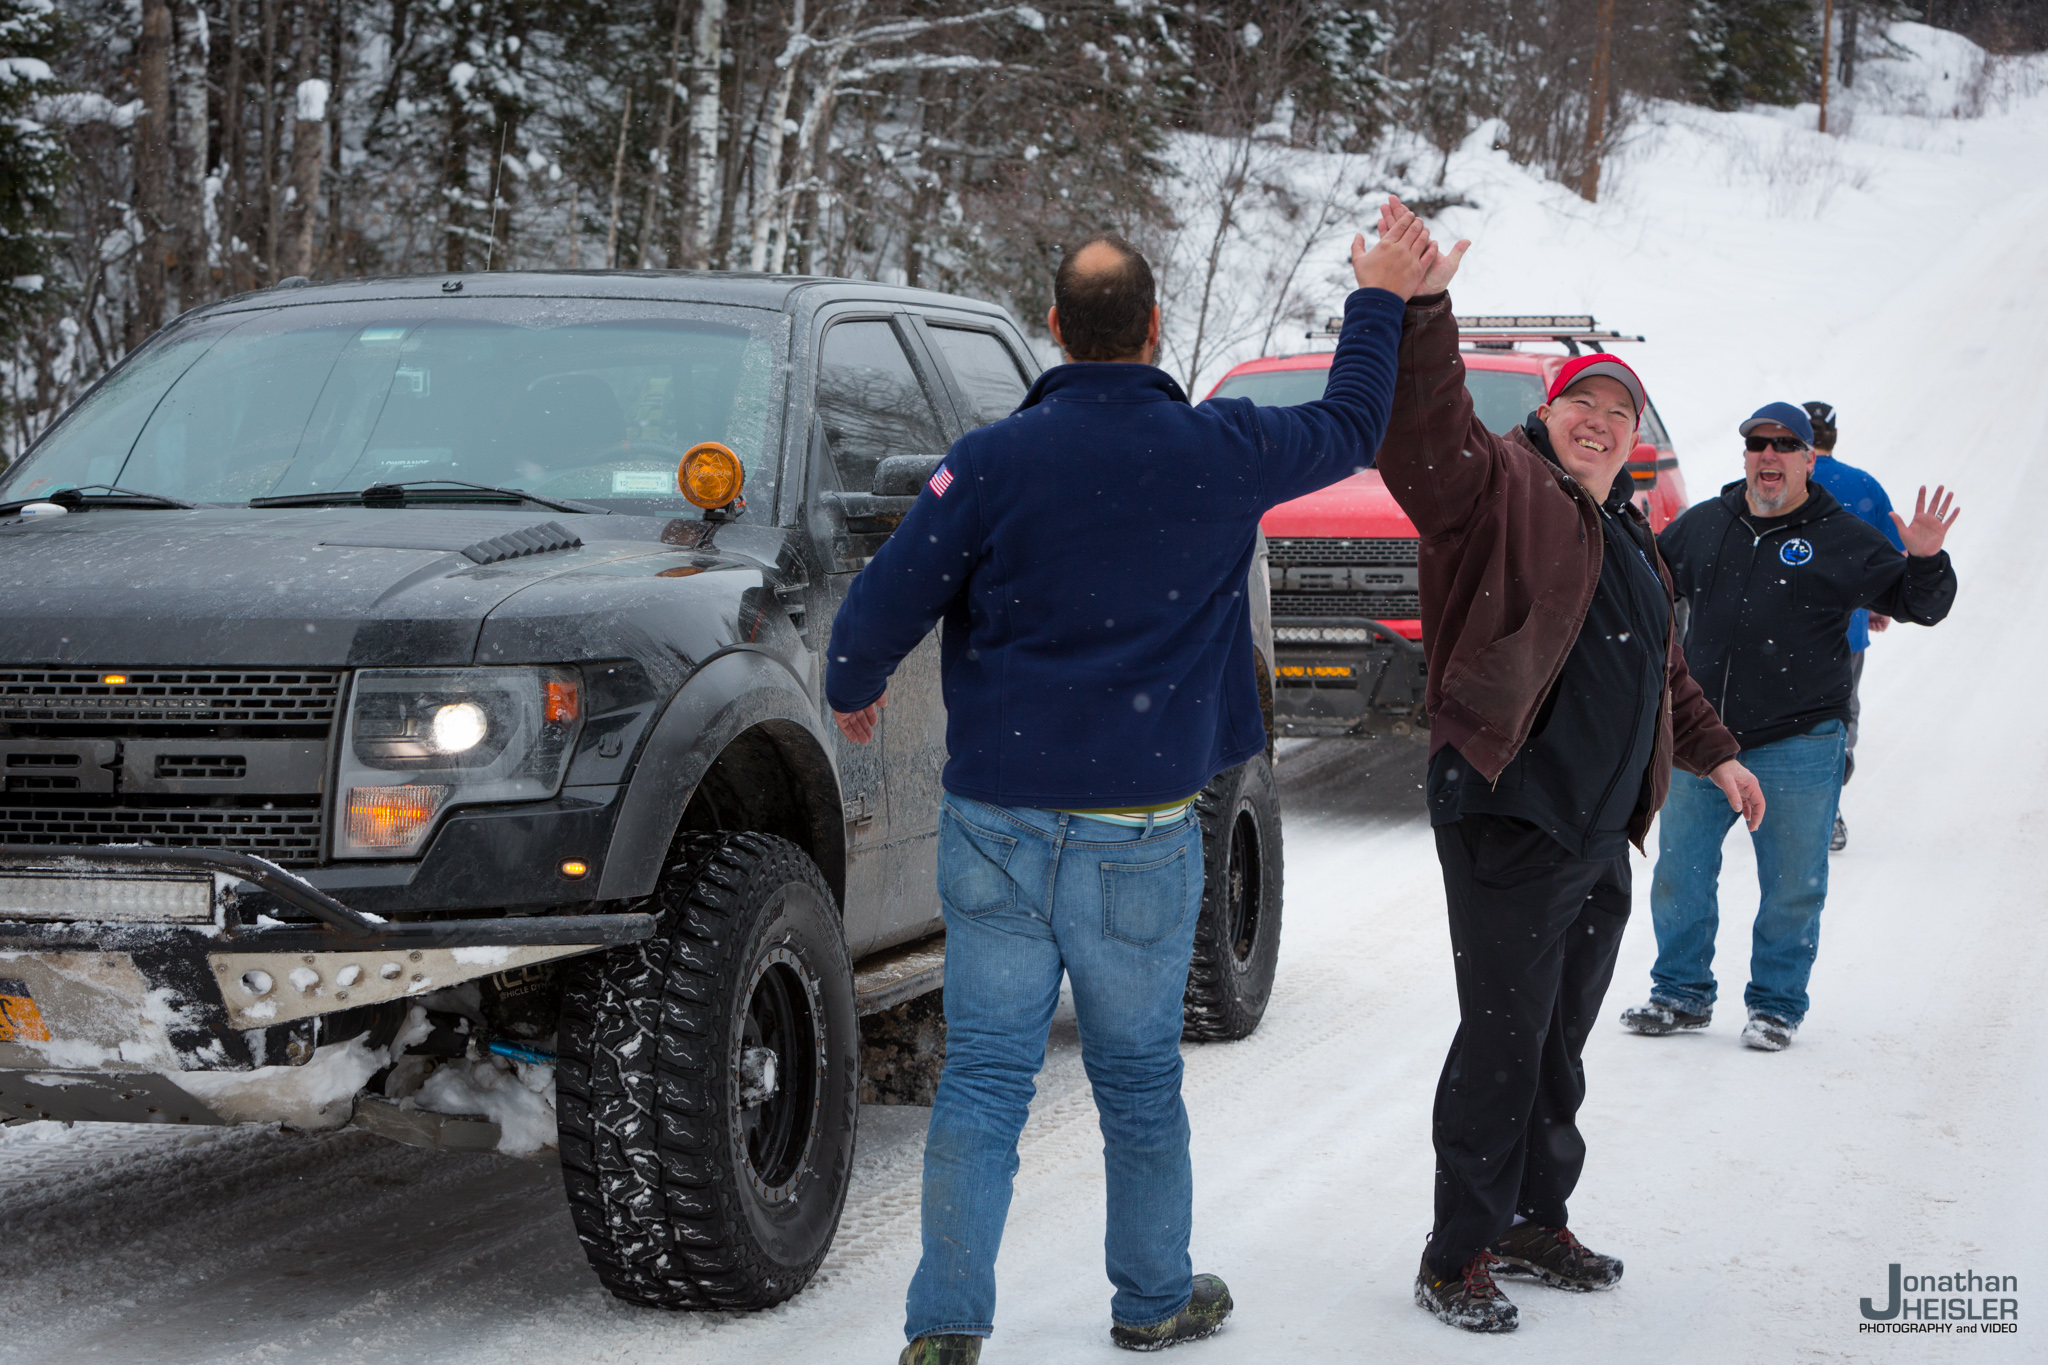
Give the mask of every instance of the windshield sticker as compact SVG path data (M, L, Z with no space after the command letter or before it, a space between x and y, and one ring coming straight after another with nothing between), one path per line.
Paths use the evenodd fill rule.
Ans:
M674 475L668 470L617 470L611 474L611 490L614 495L660 495L674 491Z

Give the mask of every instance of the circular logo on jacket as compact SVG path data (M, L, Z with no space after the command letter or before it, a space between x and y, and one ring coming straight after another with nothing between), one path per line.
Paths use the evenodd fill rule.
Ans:
M1809 541L1802 538L1793 538L1786 541L1781 547L1779 555L1783 563L1793 566L1803 565L1812 559L1814 551Z

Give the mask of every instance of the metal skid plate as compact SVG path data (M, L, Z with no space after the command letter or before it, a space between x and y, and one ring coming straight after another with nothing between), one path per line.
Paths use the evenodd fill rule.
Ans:
M596 945L554 944L546 945L289 952L211 952L207 957L234 1028L260 1028L320 1014L417 996L477 978L595 950Z
M0 1114L9 1119L213 1125L223 1122L205 1104L163 1076L137 1073L22 1072L0 1071Z
M350 1125L406 1145L458 1151L495 1151L502 1131L499 1124L483 1116L443 1114L415 1108L406 1108L387 1099L365 1095L357 1100Z

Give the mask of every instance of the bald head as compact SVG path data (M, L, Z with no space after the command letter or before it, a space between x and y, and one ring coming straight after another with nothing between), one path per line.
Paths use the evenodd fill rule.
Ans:
M1102 233L1089 238L1064 254L1054 280L1054 305L1047 324L1071 361L1113 361L1149 363L1157 341L1156 287L1149 265L1135 247L1116 234Z

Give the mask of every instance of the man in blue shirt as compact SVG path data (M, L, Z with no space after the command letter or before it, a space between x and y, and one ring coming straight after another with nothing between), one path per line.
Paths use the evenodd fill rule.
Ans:
M1153 365L1160 323L1150 266L1126 241L1103 234L1066 253L1047 324L1069 361L1041 374L1016 413L958 440L894 533L853 585L832 627L825 691L842 731L856 743L872 738L892 670L939 622L948 750L936 869L948 940L944 997L949 1047L928 1130L922 1198L923 1255L908 1295L904 1365L972 1365L993 1325L996 1262L1023 1127L1065 974L1104 1138L1113 1343L1148 1351L1213 1334L1233 1305L1221 1279L1191 1274L1192 1175L1178 1044L1204 865L1191 800L1215 775L1264 749L1246 589L1263 512L1370 466L1388 423L1404 307L1436 257L1425 228L1418 223L1351 251L1356 281L1321 401L1266 409L1239 398L1190 405L1176 381Z
M1903 544L1891 517L1892 505L1882 485L1866 471L1838 460L1833 454L1838 432L1836 413L1830 404L1814 401L1803 405L1812 422L1816 459L1811 476L1812 481L1827 489L1846 510L1883 532L1895 548L1903 551ZM1843 785L1853 777L1860 716L1860 683L1871 633L1885 631L1891 619L1860 608L1852 614L1848 631L1852 686L1846 730ZM1839 851L1846 847L1846 823L1837 812L1829 851Z

